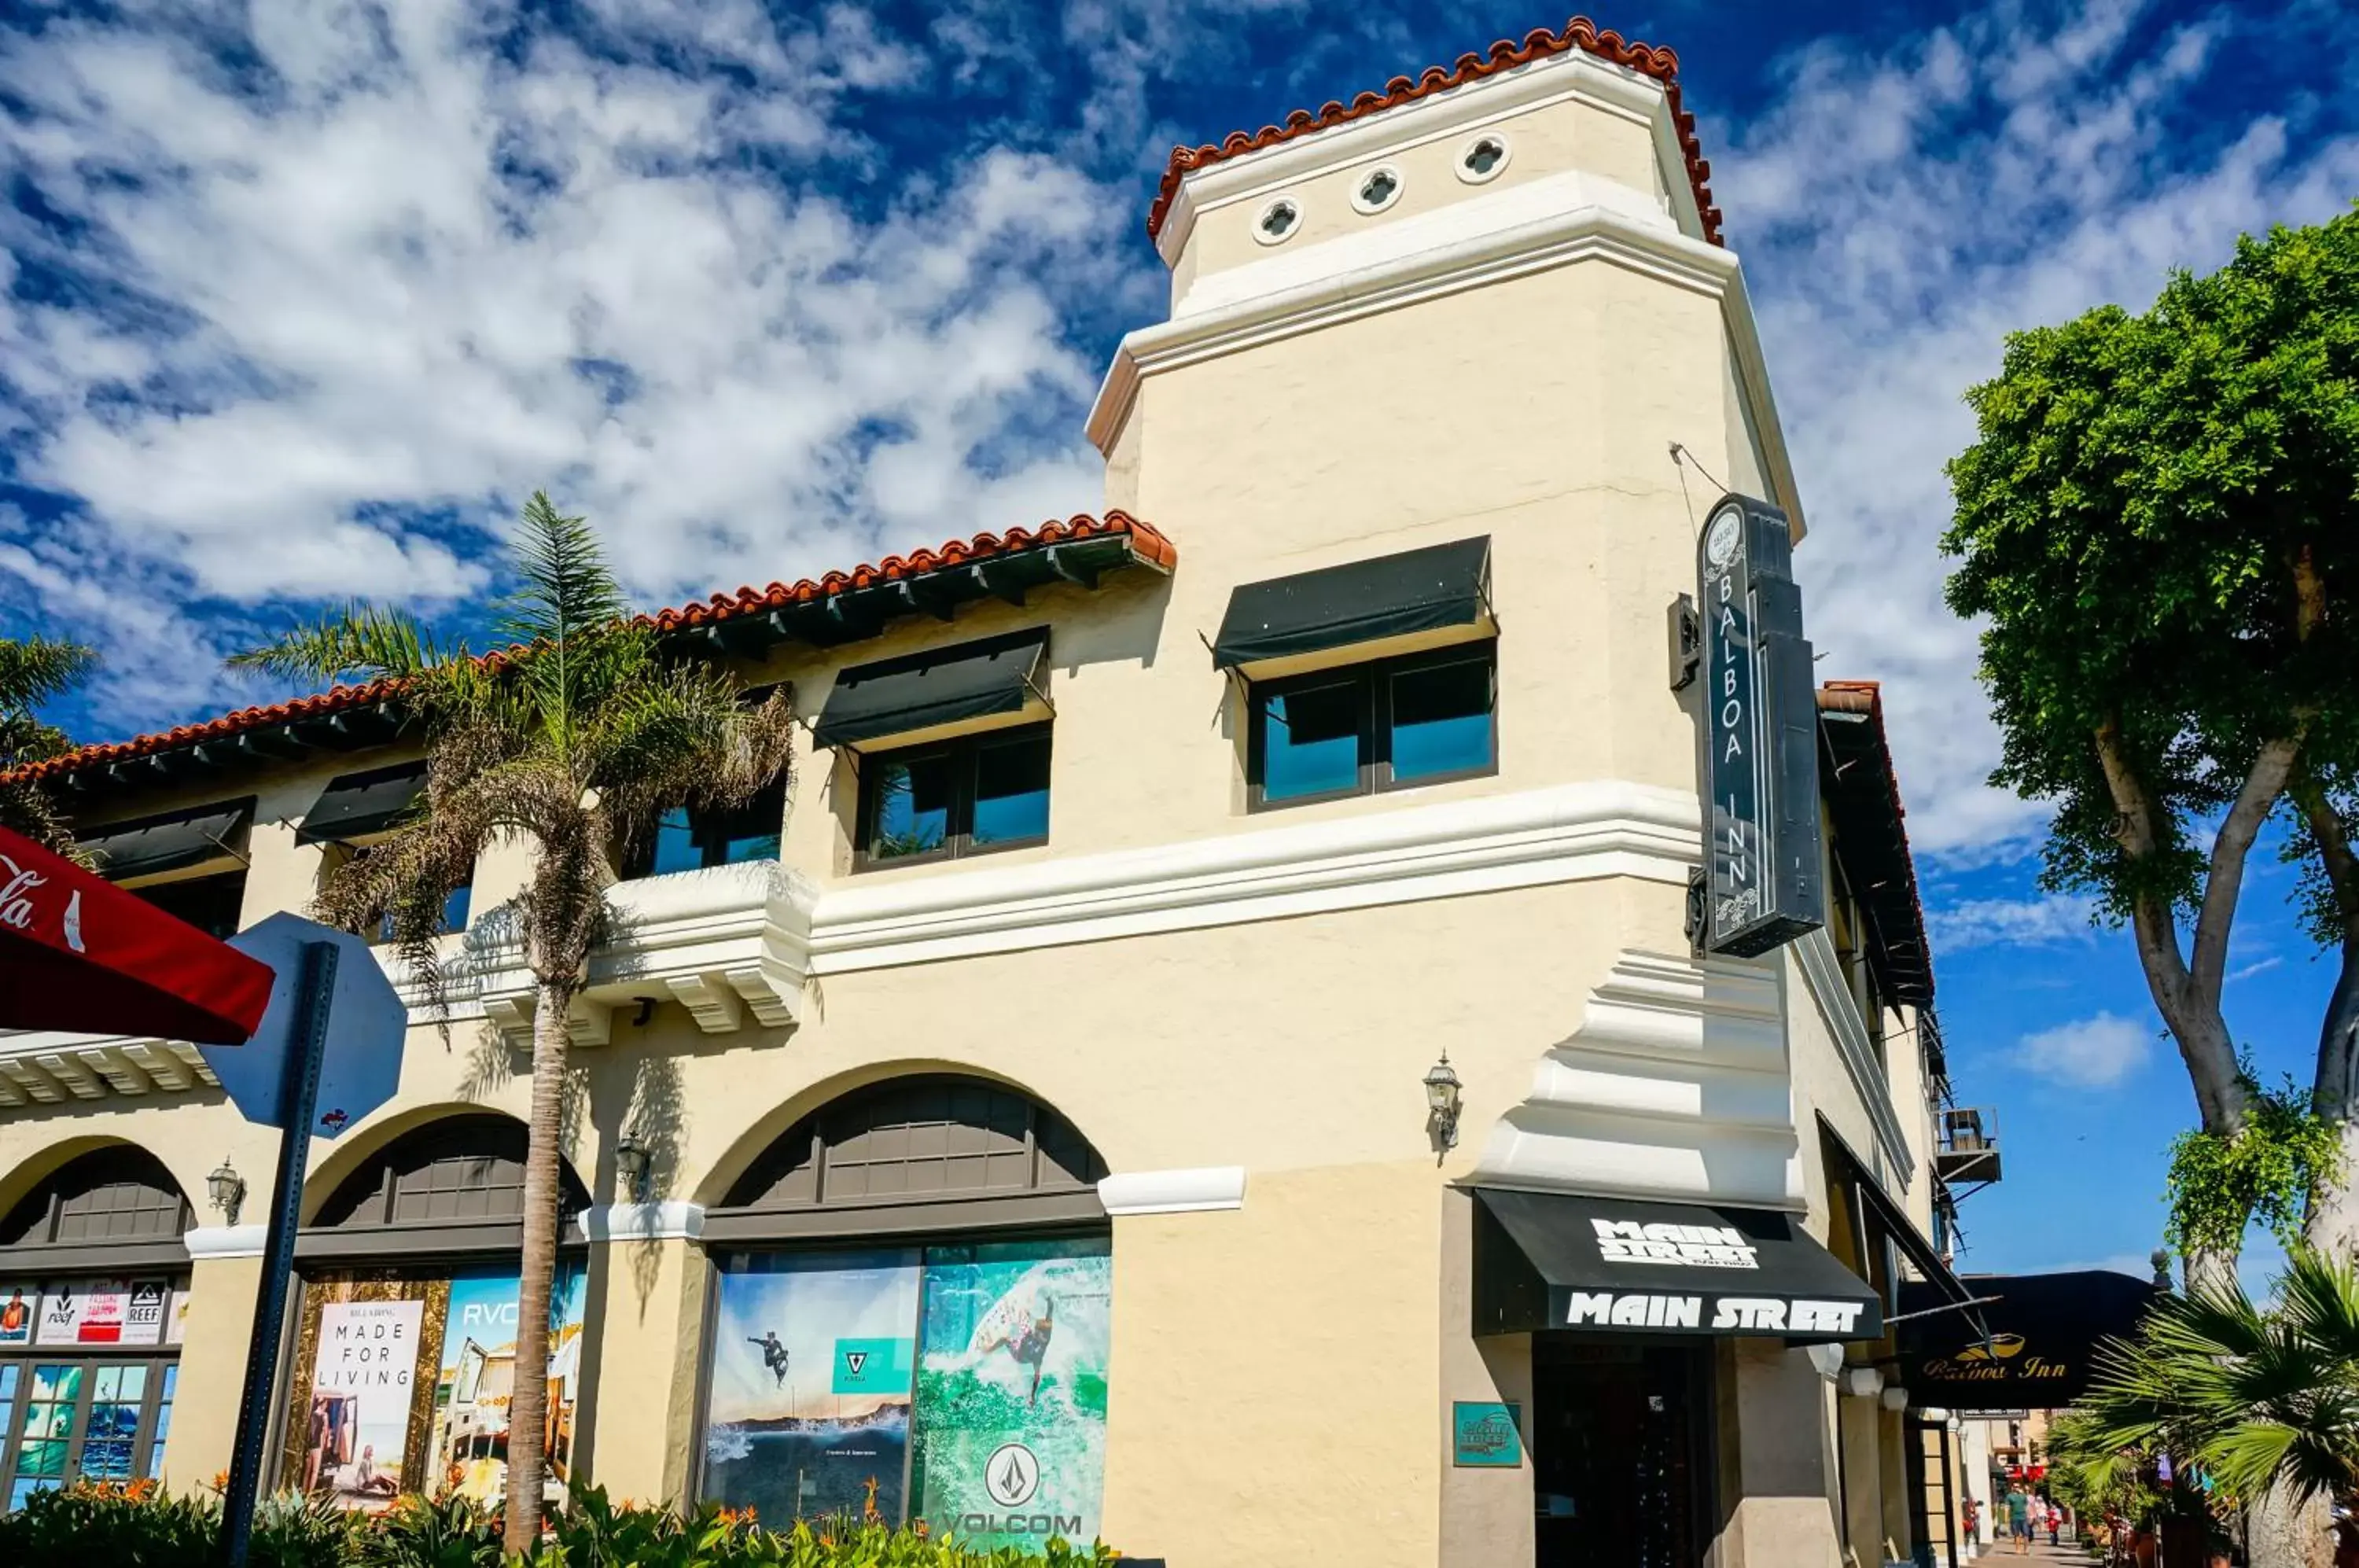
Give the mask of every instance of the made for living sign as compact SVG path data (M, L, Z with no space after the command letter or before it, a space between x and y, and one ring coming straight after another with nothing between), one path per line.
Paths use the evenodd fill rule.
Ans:
M423 1299L330 1302L321 1308L309 1416L307 1490L329 1489L348 1507L380 1505L399 1492L419 1361Z

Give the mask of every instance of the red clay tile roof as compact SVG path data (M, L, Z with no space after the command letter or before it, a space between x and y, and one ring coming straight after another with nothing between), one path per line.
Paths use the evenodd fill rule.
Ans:
M1193 170L1417 101L1538 60L1577 49L1662 82L1707 242L1721 245L1722 214L1712 200L1709 164L1695 136L1695 116L1682 111L1677 56L1673 49L1628 41L1614 31L1601 31L1587 16L1575 16L1560 33L1536 28L1519 44L1507 40L1494 42L1487 54L1462 54L1451 68L1430 67L1418 78L1395 77L1383 93L1363 92L1348 105L1331 101L1315 113L1299 109L1288 114L1283 126L1266 126L1257 132L1234 132L1217 144L1174 148L1147 223L1150 236L1158 235L1185 176Z
M644 623L665 631L716 624L791 604L815 603L853 589L1066 542L1127 534L1136 556L1167 572L1176 566L1177 548L1156 528L1120 511L1109 511L1102 519L1081 515L998 535L986 532L925 550L787 585L774 582L766 589L740 588L734 595L715 593L707 601L638 617ZM207 721L116 743L91 745L0 776L9 781L57 777L97 766L147 757L304 720L366 708L397 696L403 682L384 680L274 704L252 706Z

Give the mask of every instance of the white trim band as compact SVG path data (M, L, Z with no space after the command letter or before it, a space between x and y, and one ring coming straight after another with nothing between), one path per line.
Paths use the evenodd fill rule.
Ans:
M261 1223L227 1225L194 1227L184 1233L182 1238L192 1260L262 1258L266 1248L267 1227Z
M1100 1199L1109 1215L1119 1216L1242 1209L1247 1177L1243 1166L1223 1166L1131 1172L1107 1176L1097 1184Z
M682 1239L701 1240L705 1213L703 1206L690 1202L674 1200L651 1203L618 1203L591 1207L582 1213L582 1223L586 1238L592 1244Z

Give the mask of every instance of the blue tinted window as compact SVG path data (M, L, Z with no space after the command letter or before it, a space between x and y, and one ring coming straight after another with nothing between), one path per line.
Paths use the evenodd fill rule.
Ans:
M978 846L1046 837L1049 826L1049 746L1046 735L1039 735L1003 743L981 745L976 751L973 841Z
M780 853L784 803L782 785L764 789L742 806L726 809L679 806L666 810L657 821L642 875L661 875L755 860L777 860Z
M704 863L692 830L689 808L676 805L663 812L655 830L653 852L649 868L650 874L660 875L701 867Z
M950 836L952 770L951 754L939 753L913 758L874 757L863 764L872 774L872 829L868 848L872 858L889 859L930 853L944 847Z
M442 927L447 931L462 931L466 929L471 912L472 885L463 885L451 891L445 900L442 917Z
M1354 789L1359 783L1364 697L1362 683L1355 680L1266 695L1259 700L1259 722L1262 733L1262 781L1265 797L1272 801Z
M1391 769L1394 781L1484 768L1492 762L1493 664L1486 659L1397 671L1390 678Z

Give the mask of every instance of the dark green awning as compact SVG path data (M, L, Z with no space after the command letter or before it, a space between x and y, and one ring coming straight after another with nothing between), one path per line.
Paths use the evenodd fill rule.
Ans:
M79 841L79 848L89 855L101 874L114 882L174 871L240 853L255 801L251 797L229 802L216 802L188 810L108 825Z
M298 843L349 842L390 829L406 815L426 786L426 764L421 760L339 776L332 779L303 820L297 834Z
M1038 699L1037 671L1044 656L1049 629L1043 626L854 667L839 675L814 730L816 746L832 746L909 733L973 719L1020 713Z
M1416 633L1474 626L1487 611L1490 539L1484 536L1239 586L1233 593L1214 647L1215 668L1225 669Z

